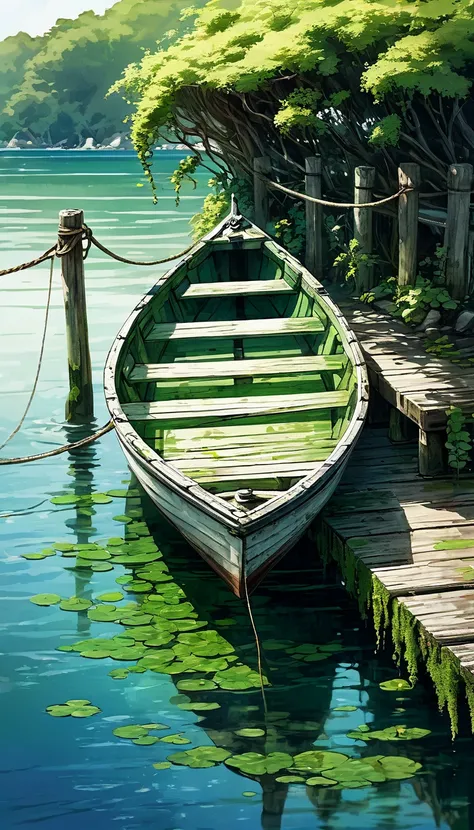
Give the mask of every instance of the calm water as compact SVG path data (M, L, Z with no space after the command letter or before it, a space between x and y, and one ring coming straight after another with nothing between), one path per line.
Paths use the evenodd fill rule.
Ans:
M135 601L149 611L151 587L138 583L139 594L114 580L132 572L119 564L106 571L75 567L75 558L58 554L35 560L21 558L59 542L86 544L123 539L133 546L144 540L167 575L154 592L175 595L159 607L187 609L182 616L202 621L201 632L220 632L231 660L256 669L255 645L245 608L128 484L129 474L113 434L90 448L32 465L8 468L0 473L0 693L0 823L7 830L36 823L48 829L207 830L262 827L292 830L363 828L430 830L436 827L466 830L474 826L471 804L474 753L470 737L451 743L447 721L437 714L432 698L422 686L404 693L383 692L378 683L396 677L390 658L375 655L373 640L334 574L323 575L311 543L306 541L269 576L252 600L257 626L264 644L264 669L272 685L266 691L266 715L260 689L189 691L187 696L175 684L202 674L131 673L119 680L108 672L137 666L137 660L96 659L56 648L92 638L110 638L125 630L119 623L91 621L87 613L33 605L28 597L44 592L93 599L107 592L123 591L122 605ZM59 209L80 206L99 239L125 256L153 258L187 247L190 217L200 205L205 187L188 192L177 210L167 178L180 156L162 156L156 164L165 187L158 206L153 208L136 160L130 154L0 153L0 269L27 259L52 245ZM296 754L317 749L340 752L350 757L397 756L423 765L412 779L354 786L310 786L276 781L276 775L245 775L221 763L209 768L153 767L171 754L201 746L220 747L235 755L247 752ZM0 444L18 420L32 383L42 324L49 269L42 267L2 279L0 323ZM102 366L112 339L128 312L161 271L117 265L93 250L87 261L87 288L98 425L108 420L102 395ZM62 295L56 270L51 320L39 390L24 428L6 450L11 455L35 453L72 439L78 432L62 425L67 380ZM181 734L190 742L181 746L162 742L140 746L112 734L119 727L157 722L170 728L151 735ZM424 738L404 741L360 740L346 736L362 725L378 731L402 724L431 731ZM72 699L88 699L102 711L90 718L50 717L45 708ZM51 497L105 492L119 488L129 496L98 499L106 503L51 504ZM219 703L219 708L190 710L195 703ZM238 736L236 730L257 729L255 736ZM147 651L162 656L169 644Z

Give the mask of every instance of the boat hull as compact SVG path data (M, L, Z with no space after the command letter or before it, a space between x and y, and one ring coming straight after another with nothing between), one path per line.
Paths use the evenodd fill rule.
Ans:
M349 454L322 486L309 488L301 502L278 517L270 516L253 531L250 525L248 533L242 528L237 532L210 515L208 511L189 500L184 492L178 492L156 476L148 464L131 452L127 446L121 445L131 470L158 510L181 534L227 584L238 597L243 598L254 590L274 564L294 547L330 498L336 489L348 460Z

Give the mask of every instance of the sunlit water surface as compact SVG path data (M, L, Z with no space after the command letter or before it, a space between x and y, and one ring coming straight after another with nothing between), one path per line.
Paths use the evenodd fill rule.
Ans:
M233 830L242 826L302 830L348 828L429 830L436 827L464 830L474 827L474 812L470 806L474 756L470 737L451 743L448 726L421 685L406 693L383 692L378 683L397 676L389 657L376 655L371 630L367 630L334 573L323 574L314 546L306 540L274 570L252 598L256 624L264 644L264 669L272 685L266 691L266 714L260 690L213 690L180 696L175 683L194 674L131 673L123 679L112 678L108 672L137 664L110 659L92 659L56 649L89 638L116 636L124 628L118 624L91 621L86 614L30 604L29 597L44 592L92 599L105 592L123 590L125 603L147 601L147 594L126 593L114 580L127 572L120 564L105 572L74 568L75 559L58 555L27 561L20 555L42 551L58 541L83 544L127 536L126 525L113 518L126 512L141 523L141 535L152 534L173 585L181 587L180 603L188 602L207 631L218 631L234 649L238 662L256 668L255 645L246 609L182 540L152 510L144 497L129 495L129 474L113 433L86 450L29 465L8 467L1 472L0 627L0 826L6 830L36 824L49 830L120 830ZM162 154L155 163L163 191L155 208L133 154L8 152L0 154L0 269L34 257L54 242L59 209L80 206L99 239L122 255L139 259L165 257L189 244L189 219L202 202L207 174L176 208L168 178L180 154ZM406 757L422 765L415 777L353 788L324 788L275 781L276 776L245 776L223 764L203 769L175 765L163 770L152 766L178 751L205 745L224 748L233 754L331 750L356 758L376 754ZM0 325L0 444L18 421L32 383L40 341L49 269L44 266L1 279ZM86 263L89 321L98 425L108 420L102 393L102 366L113 337L135 303L164 269L118 265L92 248ZM74 438L78 431L63 425L67 378L63 306L59 275L56 269L50 322L39 389L24 428L6 450L12 455L35 454ZM183 747L167 744L135 745L112 734L118 726L159 722L191 741ZM379 730L400 724L430 730L421 740L367 742L346 736L362 725ZM72 699L88 699L102 711L90 718L52 718L45 707ZM99 493L119 488L130 496L87 507L49 502L57 495ZM299 645L318 646L323 657L306 662L288 652ZM219 703L219 708L194 712L179 706L190 701ZM265 736L242 737L235 734L244 727L265 731Z

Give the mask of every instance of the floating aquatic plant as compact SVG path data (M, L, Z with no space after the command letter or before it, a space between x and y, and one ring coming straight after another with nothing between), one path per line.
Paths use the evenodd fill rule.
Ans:
M58 604L61 600L61 597L59 595L52 593L42 593L30 597L30 602L39 606L43 606L45 607Z
M368 741L372 740L393 741L403 741L420 739L432 733L430 730L414 727L408 727L404 725L395 725L382 730L377 730L369 731L357 729L348 733L347 737L359 740Z
M235 755L227 758L225 762L228 766L237 768L245 774L252 775L274 774L284 769L292 767L293 757L287 753L281 752L273 752L267 755L263 755L255 752L248 752L239 755Z
M186 766L192 768L207 768L215 766L229 758L231 753L224 749L213 746L200 746L193 749L173 754L168 757L168 761L176 765Z
M63 704L49 705L51 706L46 707L46 712L53 717L63 717L88 718L100 712L100 708L91 704L91 701L84 699L72 699Z

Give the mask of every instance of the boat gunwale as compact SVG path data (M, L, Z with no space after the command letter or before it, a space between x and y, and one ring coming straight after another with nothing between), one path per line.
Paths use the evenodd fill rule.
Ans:
M367 368L356 336L349 326L343 314L330 297L322 284L294 257L266 233L245 217L231 213L209 233L196 243L188 254L179 260L176 265L160 277L135 307L118 333L107 356L104 372L104 390L107 404L119 438L126 454L132 452L139 464L144 464L150 473L192 503L227 526L229 530L237 535L246 535L272 520L282 517L297 504L304 502L325 486L348 460L364 424L367 412L369 387ZM120 355L130 331L149 302L153 300L173 275L226 229L231 233L245 220L253 230L276 250L281 260L288 263L300 275L303 290L309 290L340 335L346 355L351 361L356 373L357 400L352 417L343 435L332 452L314 473L309 473L285 491L275 491L276 495L264 504L247 511L232 507L223 499L207 490L166 461L140 437L124 413L118 397L115 382L115 372Z

